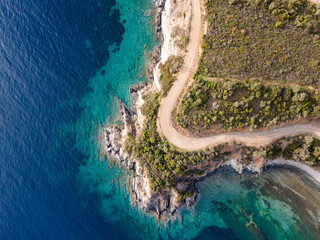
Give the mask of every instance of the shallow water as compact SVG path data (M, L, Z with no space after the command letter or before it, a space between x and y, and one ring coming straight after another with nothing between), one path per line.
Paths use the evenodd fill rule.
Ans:
M199 184L201 198L198 204L190 210L182 210L181 217L160 224L152 217L131 206L127 187L130 174L114 166L108 166L108 160L100 157L99 145L101 132L104 126L117 120L118 99L130 105L128 92L130 85L144 80L146 62L155 43L153 19L145 12L153 8L150 0L91 0L75 1L19 0L0 2L0 43L1 73L0 84L0 170L0 239L213 239L317 239L320 200L318 187L299 174L285 170L271 170L259 176L246 175L241 177L225 170Z
M221 170L214 176L199 184L199 188L202 195L199 205L195 207L195 212L205 212L205 214L199 214L205 219L213 219L218 222L221 221L221 225L233 232L237 238L244 239L320 239L320 234L319 230L320 226L319 218L320 212L320 197L319 186L302 173L296 170L280 169L274 168L266 171L259 175L246 174L241 176L231 171L225 170ZM204 229L203 234L209 231Z

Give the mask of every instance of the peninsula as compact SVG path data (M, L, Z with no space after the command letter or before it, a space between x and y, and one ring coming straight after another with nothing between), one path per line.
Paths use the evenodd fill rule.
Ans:
M320 95L319 90L320 60L320 9L317 5L306 0L273 0L268 1L230 0L186 0L158 0L155 4L157 9L156 16L156 30L162 44L155 49L151 65L148 71L150 81L130 88L133 105L131 110L124 105L120 106L121 124L108 127L105 132L106 153L134 172L131 184L132 202L139 204L145 211L154 213L159 219L175 214L177 209L183 205L190 206L196 202L198 195L194 182L212 173L221 166L230 166L240 173L245 169L258 173L266 166L272 164L287 164L303 170L320 183L320 174L317 170L320 163Z

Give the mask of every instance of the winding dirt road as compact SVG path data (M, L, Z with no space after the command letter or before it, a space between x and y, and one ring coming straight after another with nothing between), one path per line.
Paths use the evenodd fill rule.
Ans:
M214 135L213 136L197 138L189 137L182 134L175 129L171 121L171 113L178 101L180 96L193 73L196 69L199 56L199 52L201 40L201 9L200 0L192 0L192 13L190 39L183 65L177 75L177 79L174 83L166 97L162 99L159 112L159 131L170 143L183 150L192 151L201 150L208 147L234 141L239 143L243 143L249 146L255 146L257 147L266 145L280 138L293 136L301 134L310 134L316 137L320 138L320 125L312 124L301 124L279 128L271 130L256 132L232 132Z

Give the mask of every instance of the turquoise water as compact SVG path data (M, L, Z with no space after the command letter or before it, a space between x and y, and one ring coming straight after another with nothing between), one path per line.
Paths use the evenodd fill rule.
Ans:
M139 207L131 206L128 188L130 173L111 163L100 154L101 133L107 125L118 121L118 99L130 106L129 89L131 85L145 80L145 66L155 44L154 33L154 20L150 13L154 6L150 0L23 0L19 1L2 1L0 5L0 69L0 217L0 239L122 239L299 239L320 239L319 233L320 205L319 187L297 172L273 169L257 176L248 174L241 176L227 170L218 171L215 175L197 184L201 194L198 204L191 209L183 209L176 218L159 223L151 216L142 212Z
M130 105L128 90L131 85L145 80L145 64L154 46L154 34L153 17L148 17L146 11L152 9L152 3L149 1L117 0L121 16L121 21L125 20L125 32L118 51L113 51L114 46L110 48L110 57L106 64L89 80L89 93L82 98L81 105L85 108L77 123L77 148L86 156L83 160L78 172L79 190L86 200L86 196L95 195L95 210L104 217L105 222L118 227L117 231L122 231L131 239L213 239L270 239L317 239L318 235L313 235L317 229L312 225L308 212L300 212L294 209L302 201L299 197L299 189L293 194L286 185L277 182L294 181L302 185L301 180L296 173L290 173L284 170L275 170L274 173L269 172L257 177L249 175L241 177L228 171L224 171L199 184L201 199L195 207L181 212L181 216L163 223L157 223L153 217L143 213L138 207L131 206L128 188L130 173L123 171L116 165L108 166L108 159L101 159L99 149L100 136L103 129L106 125L117 121L118 107L118 99ZM313 194L311 203L316 203L315 199L320 200L320 194ZM310 229L304 227L304 221L310 223ZM317 188L309 182L311 188ZM316 204L315 208L319 209L320 205Z
M110 52L110 57L106 64L89 80L89 86L91 90L81 101L81 105L84 106L84 111L77 122L77 149L81 151L86 157L83 161L79 170L78 177L80 190L85 198L86 195L95 195L96 210L103 216L108 224L117 225L119 232L123 231L131 239L139 239L144 235L152 239L159 226L152 217L144 214L137 208L131 206L128 189L127 189L130 173L123 171L117 166L109 166L107 159L100 158L100 137L104 127L118 121L118 115L119 99L130 107L129 91L129 87L142 81L146 81L145 75L146 65L156 43L154 27L154 18L149 13L153 8L153 2L146 0L117 0L117 7L119 8L121 16L121 22L125 21L125 32L122 37L123 39L117 51L112 51L115 47L111 45Z
M241 176L230 170L220 170L218 173L207 180L199 184L199 189L202 194L202 198L199 203L195 208L196 216L195 220L207 219L206 224L213 225L229 229L240 239L319 239L320 215L320 197L319 186L317 185L302 173L294 170L282 169L270 169L259 175L246 174Z

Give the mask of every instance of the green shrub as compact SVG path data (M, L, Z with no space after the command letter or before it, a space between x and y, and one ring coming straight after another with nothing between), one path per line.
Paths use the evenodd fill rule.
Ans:
M320 47L319 43L320 25L320 11L315 9L314 5L310 4L308 0L298 0L294 1L284 0L253 1L241 0L233 1L217 0L207 0L206 2L208 25L208 30L206 34L203 38L203 54L201 58L197 74L210 77L232 77L240 79L248 79L253 77L269 81L297 83L297 84L319 86L320 72L317 62L320 58Z
M182 57L174 56L170 56L164 64L160 64L161 75L160 76L160 81L162 88L165 91L163 92L167 92L171 87L176 78L175 79L175 75L179 70L183 62L183 58Z
M284 23L280 21L277 21L275 24L275 28L280 28L284 27Z
M254 79L243 81L230 80L226 79L214 81L207 80L199 76L195 82L189 88L183 96L181 103L177 109L176 115L175 119L179 126L194 134L204 133L213 129L218 130L223 129L227 131L237 129L248 127L253 130L262 127L268 127L302 117L307 118L319 118L320 102L317 91L311 90L307 88L294 85L290 86L273 85L271 84L264 85L258 80Z

